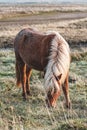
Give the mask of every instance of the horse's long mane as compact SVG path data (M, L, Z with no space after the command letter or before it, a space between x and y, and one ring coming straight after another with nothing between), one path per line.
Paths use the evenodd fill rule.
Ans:
M53 92L54 92L54 90L58 91L58 89L60 89L56 79L55 76L57 76L61 74L62 74L62 76L60 81L61 85L65 80L67 74L69 70L70 62L70 52L68 44L59 33L55 32L48 32L47 35L51 34L55 34L55 36L52 41L51 44L50 51L48 59L48 63L46 67L45 80L45 87L46 91L50 91L49 90Z

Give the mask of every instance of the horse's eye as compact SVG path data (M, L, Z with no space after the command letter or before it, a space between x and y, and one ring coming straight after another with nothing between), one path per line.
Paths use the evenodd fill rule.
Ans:
M59 81L59 80L58 76L55 76L56 80Z
M54 88L54 95L57 91L56 88Z

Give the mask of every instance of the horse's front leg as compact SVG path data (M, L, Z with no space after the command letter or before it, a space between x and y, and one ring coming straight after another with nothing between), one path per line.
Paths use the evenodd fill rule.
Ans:
M66 107L70 109L71 105L69 94L69 87L68 78L68 74L63 85L62 86L63 92L65 97L66 103Z
M30 69L27 65L26 68L26 89L27 95L31 95L30 92L30 84L29 86L30 82L31 71L32 73L31 69L31 67Z

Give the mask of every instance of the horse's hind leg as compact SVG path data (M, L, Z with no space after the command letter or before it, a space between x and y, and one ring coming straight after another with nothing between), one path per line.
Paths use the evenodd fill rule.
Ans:
M66 101L66 107L70 108L71 103L70 103L69 90L68 75L67 74L67 76L64 83L62 87Z
M15 53L16 59L16 73L17 77L16 75L17 79L17 84L20 83L21 83L23 91L23 94L22 94L25 100L27 95L26 94L26 66L19 54L17 52ZM18 72L19 72L19 73L18 74Z
M25 63L23 63L20 65L21 75L21 79L23 92L22 95L25 100L27 99L26 86L26 67Z
M30 81L31 71L31 67L30 69L27 65L26 68L26 89L27 95L30 95L30 84L29 86Z

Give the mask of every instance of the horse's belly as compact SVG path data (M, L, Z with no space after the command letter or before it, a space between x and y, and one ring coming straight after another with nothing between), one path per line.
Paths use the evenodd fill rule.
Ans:
M29 61L27 65L31 68L39 71L43 71L44 69L44 68L40 63L33 61L35 62L30 63Z
M30 68L40 71L44 71L45 67L46 69L46 64L48 63L44 62L43 64L39 58L34 59L29 57L24 59L25 64L27 64Z

